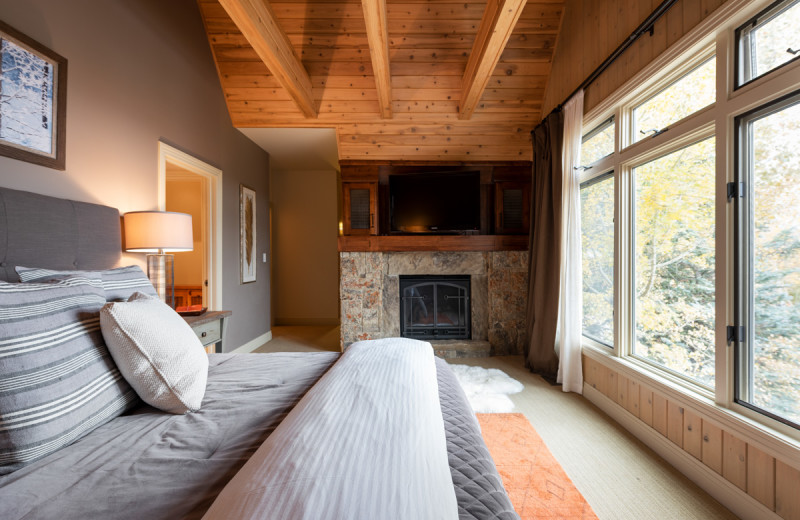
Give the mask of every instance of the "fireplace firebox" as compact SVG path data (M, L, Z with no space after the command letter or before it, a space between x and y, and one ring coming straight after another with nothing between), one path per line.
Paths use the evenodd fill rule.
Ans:
M401 275L399 279L400 289L400 336L418 339L470 339L470 275L425 275L405 276Z

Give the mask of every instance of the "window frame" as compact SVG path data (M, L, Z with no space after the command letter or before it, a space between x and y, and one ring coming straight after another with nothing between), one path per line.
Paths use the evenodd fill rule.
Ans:
M729 201L732 205L733 243L733 279L731 328L727 335L728 344L733 347L733 403L799 431L800 424L747 401L741 397L743 384L748 384L751 400L753 391L752 367L754 363L754 329L752 293L753 268L754 262L750 234L752 222L749 217L753 190L751 189L754 165L750 159L752 140L749 131L749 124L755 121L779 112L788 107L800 104L800 88L783 96L767 101L752 109L735 116L733 124L734 140L733 192L729 187L728 194Z
M629 375L637 374L640 382L674 395L714 416L729 418L756 438L768 443L774 438L786 439L800 450L800 431L737 403L734 399L734 349L727 346L726 330L733 317L733 206L727 203L726 186L733 179L734 147L734 117L796 90L800 80L800 60L792 60L748 83L745 88L735 88L735 29L749 18L773 4L773 0L729 0L617 89L586 112L583 126L594 129L611 115L615 115L615 152L593 164L591 170L582 172L581 181L608 170L615 171L614 350L599 346L585 338L583 342L587 355ZM633 324L629 274L631 254L630 219L632 212L630 192L632 167L693 140L698 141L704 135L715 135L715 293L715 380L713 389L700 387L658 367L653 367L629 355ZM716 102L670 125L667 132L636 142L631 141L631 111L642 102L712 55L716 55Z
M643 365L667 375L669 379L693 391L708 395L713 392L714 388L684 374L636 353L636 276L635 264L636 260L636 205L634 169L677 152L711 138L715 138L714 129L709 125L703 125L696 130L673 140L662 146L653 148L649 153L632 158L627 165L629 180L629 194L630 212L626 224L625 232L629 235L630 246L628 252L629 257L627 262L629 279L628 285L630 336L625 355ZM716 352L717 345L715 340L714 348Z
M594 346L613 351L615 348L615 343L614 338L615 334L616 310L616 278L615 279L612 287L614 302L612 309L612 344L608 344L598 338L587 335L582 330L581 335L583 340L588 342ZM616 180L614 170L607 170L594 174L581 176L581 181L579 184L579 190L611 179L613 183L614 190L616 193ZM614 236L612 239L614 242L614 250L616 250L616 226L614 226ZM616 258L612 259L614 263L613 275L616 277ZM613 122L613 116L605 121L609 121ZM607 156L604 157L595 162L598 162ZM584 169L584 174L586 173L586 169ZM586 177L585 181L582 177ZM614 257L617 255L613 253Z
M639 140L635 139L634 110L670 87L712 58L717 59L717 76L720 70L718 52L713 41L708 41L689 52L688 56L682 56L656 73L621 104L621 118L624 131L619 134L622 140L619 144L620 150L625 151L634 147L649 147L643 143L648 143L661 137L667 139L671 137L667 133L675 134L671 131L698 116L713 109L715 102L673 122L652 135L646 136ZM719 99L719 81L717 83L717 99Z
M673 127L714 106L715 102L705 106L684 117L676 120L664 127L656 130L655 134L643 136L641 139L636 140L636 119L634 115L635 110L675 85L682 80L705 65L712 60L716 61L716 55L713 49L709 48L698 53L676 68L668 77L669 79L665 81L660 81L656 84L661 88L654 89L640 99L630 105L628 109L629 127L629 146L634 145L660 135L669 130Z
M616 150L617 134L616 125L616 115L613 114L604 120L596 125L588 132L582 136L581 143L582 146L589 140L601 133L610 126L615 125L615 134L614 145L611 152L587 164L581 164L580 166L585 171L593 168L595 164L599 163L604 159L614 154Z
M777 0L736 28L734 32L734 83L733 90L735 91L775 72L800 59L800 53L795 54L793 58L757 76L746 79L746 72L749 68L748 58L749 54L745 49L746 43L743 34L751 33L761 26L769 22L797 3L797 0Z

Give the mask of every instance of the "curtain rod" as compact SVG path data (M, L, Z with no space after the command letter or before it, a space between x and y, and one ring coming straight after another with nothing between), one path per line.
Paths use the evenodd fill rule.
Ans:
M550 113L556 113L561 110L564 103L581 90L586 88L591 84L622 54L637 40L646 33L653 35L655 22L665 14L678 0L664 0L600 65L570 94L556 107Z

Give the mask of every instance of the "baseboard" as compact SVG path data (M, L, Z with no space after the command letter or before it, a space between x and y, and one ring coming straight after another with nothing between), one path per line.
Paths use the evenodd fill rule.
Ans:
M272 339L272 332L271 330L266 333L259 336L239 347L229 353L249 353L253 351L258 348Z
M338 318L287 318L275 317L275 326L337 326L341 323Z
M782 520L778 515L694 457L679 447L621 407L615 402L590 385L584 383L583 396L599 408L654 451L679 471L740 518L747 520Z

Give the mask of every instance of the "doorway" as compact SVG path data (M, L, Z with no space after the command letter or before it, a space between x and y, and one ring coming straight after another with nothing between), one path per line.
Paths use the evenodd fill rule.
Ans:
M221 274L221 183L222 171L167 144L159 142L159 209L191 214L193 223L193 252L175 252L175 307L198 305L211 309L222 309Z

